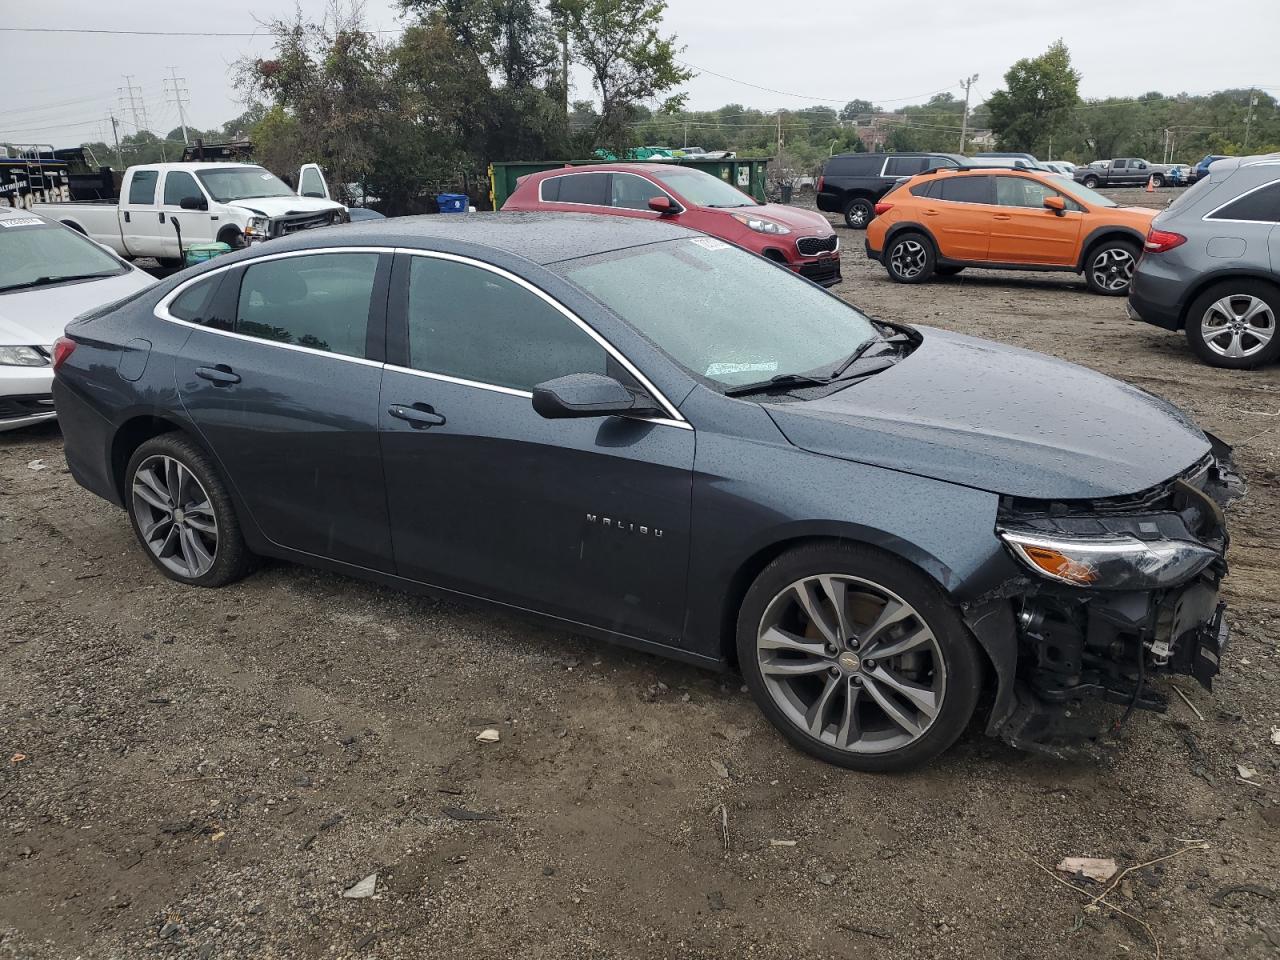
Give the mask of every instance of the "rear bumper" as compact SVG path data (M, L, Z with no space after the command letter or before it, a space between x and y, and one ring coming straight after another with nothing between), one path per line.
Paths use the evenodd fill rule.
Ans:
M817 194L816 201L816 205L819 210L824 212L837 213L843 212L839 197L828 193L823 192Z
M1181 298L1186 285L1180 278L1162 276L1158 265L1147 256L1140 260L1132 281L1128 298L1127 311L1130 318L1169 330L1176 331L1181 329L1183 325Z
M55 378L53 393L64 441L64 453L72 476L80 485L117 506L123 505L120 492L117 488L112 468L111 443L114 432L111 423L63 381Z
M878 263L882 263L882 251L873 248L869 238L865 242L865 251L868 258Z

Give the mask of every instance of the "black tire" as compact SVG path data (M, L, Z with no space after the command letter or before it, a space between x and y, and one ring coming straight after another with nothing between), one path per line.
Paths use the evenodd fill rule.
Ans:
M933 276L936 268L936 257L931 240L922 233L909 231L895 235L887 244L883 261L890 278L896 282L907 284L924 283Z
M1091 292L1106 296L1127 296L1140 251L1136 241L1119 238L1103 240L1090 249L1084 259L1084 277Z
M1097 188L1100 182L1098 178L1094 176L1086 176L1082 182L1085 187L1092 189Z
M958 275L966 268L960 265L936 265L935 272L938 276L947 277Z
M740 666L750 692L765 716L794 746L822 760L851 769L866 771L894 771L917 767L937 757L960 737L972 718L981 691L983 672L978 647L955 609L935 583L906 561L866 545L829 541L795 548L780 555L759 574L745 596L739 614L736 640ZM890 592L907 604L936 641L936 650L944 669L941 701L933 718L911 742L897 748L866 752L834 746L821 740L789 718L771 692L761 665L757 640L764 619L790 587L808 578L827 574L852 578ZM850 674L846 680L869 693L874 680L861 681ZM876 678L878 666L866 667L866 677ZM878 709L872 701L867 701L867 708ZM867 742L876 750L874 739Z
M226 243L234 251L242 249L247 245L243 235L238 229L232 228L220 232L217 237L218 242Z
M874 218L874 203L866 197L855 197L846 204L843 213L846 224L851 229L865 229Z
M179 258L157 258L157 261L161 268L174 269L182 267L184 263L183 259Z
M1202 361L1212 366L1229 369L1251 369L1276 361L1280 356L1280 288L1266 282L1252 279L1224 280L1210 287L1191 303L1186 317L1185 330L1189 345ZM1255 300L1261 302L1261 310L1239 327L1240 334L1228 337L1233 321L1225 314L1228 308L1236 317L1247 313ZM1254 326L1268 330L1271 338L1261 346L1259 338L1250 334L1247 329ZM1223 325L1224 333L1217 337L1206 336L1206 321L1212 326ZM1232 345L1238 345L1242 356L1228 356Z
M257 560L245 544L232 501L217 470L207 454L182 433L171 432L147 440L136 449L130 459L125 474L124 498L131 525L143 551L156 567L169 578L188 585L203 587L221 587L243 578L256 566ZM142 467L153 469L160 457L179 463L198 483L202 491L191 490L193 496L201 491L207 499L207 506L200 514L211 517L214 534L211 565L196 576L184 575L166 564L148 542L140 523L153 520L161 513L138 502L134 484L144 484L137 476ZM182 517L181 509L170 513L178 517L178 526L191 522L190 516ZM186 506L188 514L195 516L196 510L180 497L179 508ZM148 513L146 517L139 517L140 510ZM201 540L207 550L209 541Z

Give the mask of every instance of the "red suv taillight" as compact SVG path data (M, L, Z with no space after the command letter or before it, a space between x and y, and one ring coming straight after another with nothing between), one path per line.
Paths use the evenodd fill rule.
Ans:
M816 190L819 194L823 190L825 181L825 176L820 175L817 181Z
M874 211L876 216L882 216L892 209L893 203L879 202L875 204Z
M52 358L54 372L56 373L65 360L70 356L76 347L76 342L64 336L57 339L53 345Z
M1162 253L1173 249L1183 244L1187 241L1186 237L1178 233L1151 228L1149 232L1144 245L1146 251L1153 253Z

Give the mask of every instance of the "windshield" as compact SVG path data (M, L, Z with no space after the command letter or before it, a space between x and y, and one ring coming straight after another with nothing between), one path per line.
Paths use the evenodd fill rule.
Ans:
M0 219L0 290L33 286L38 283L51 284L64 279L78 279L90 276L115 276L128 270L122 262L86 238L67 228L48 223L35 217Z
M208 169L197 172L197 177L214 200L221 202L264 197L296 196L293 190L273 174L259 166L245 166Z
M1068 183L1064 183L1060 189L1084 203L1097 207L1118 207L1116 202L1073 180Z
M737 207L758 205L754 199L731 185L703 171L688 169L674 168L651 174L656 180L684 198L690 204L706 207Z
M857 310L781 268L770 268L756 257L710 236L657 243L564 262L554 268L607 306L688 371L725 389L789 374L827 374L860 345L877 335L870 321Z

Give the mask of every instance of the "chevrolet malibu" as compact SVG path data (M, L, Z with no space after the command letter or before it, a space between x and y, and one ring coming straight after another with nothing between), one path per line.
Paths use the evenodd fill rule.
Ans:
M903 769L932 759L959 738L981 703L987 733L1046 750L1095 732L1109 710L1164 707L1156 675L1183 672L1210 684L1227 635L1218 589L1226 571L1224 506L1239 490L1227 448L1162 399L1073 365L954 333L879 320L727 243L670 224L575 215L498 214L471 218L411 218L308 233L222 258L73 323L55 347L55 395L71 471L82 485L125 510L141 550L164 576L193 587L222 587L248 574L262 556L294 561L415 591L432 591L499 604L569 630L714 668L737 667L764 714L794 745L827 761L861 770Z

